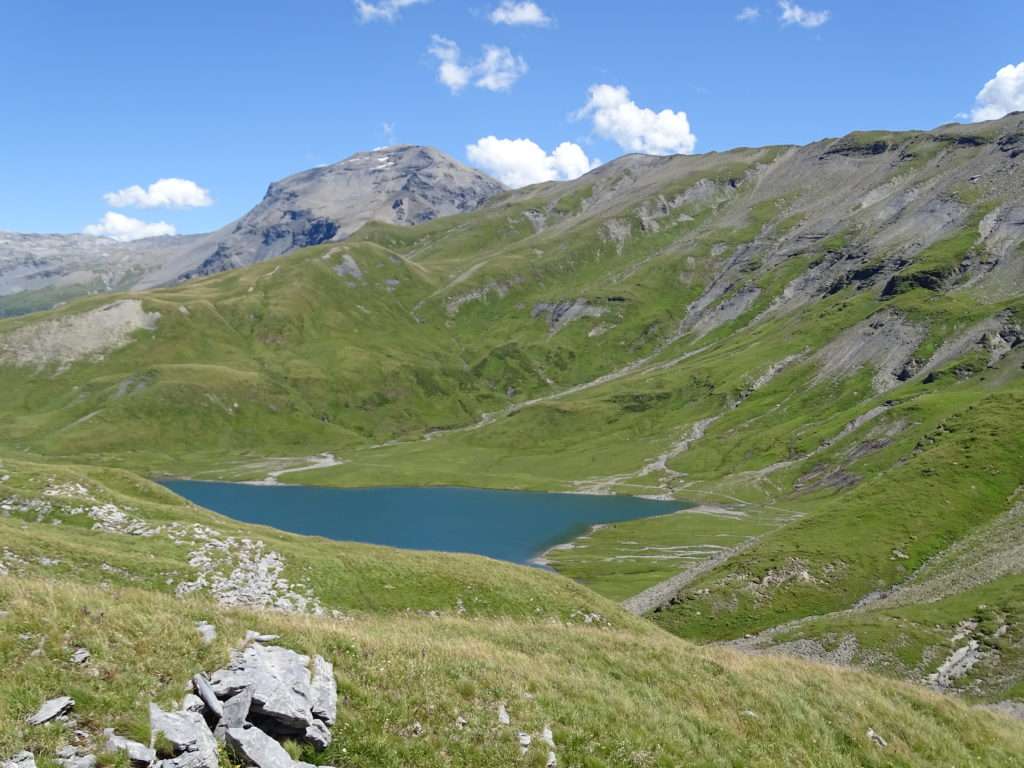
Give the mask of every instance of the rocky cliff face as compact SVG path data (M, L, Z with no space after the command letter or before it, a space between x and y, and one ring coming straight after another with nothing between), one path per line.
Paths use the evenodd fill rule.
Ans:
M0 232L0 314L44 308L66 298L89 292L146 288L210 274L272 258L301 247L345 238L370 220L412 225L447 215L473 210L504 189L500 183L431 148L403 145L358 154L337 163L304 171L271 184L263 200L245 216L213 233L191 236L151 238L125 243L83 235L41 235Z

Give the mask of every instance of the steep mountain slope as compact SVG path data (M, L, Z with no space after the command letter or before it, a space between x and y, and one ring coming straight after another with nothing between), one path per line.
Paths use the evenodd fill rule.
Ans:
M0 315L42 309L84 293L147 288L250 264L287 253L297 248L345 238L369 220L411 225L454 213L473 210L504 189L499 183L432 148L403 145L358 154L335 164L310 169L271 184L263 200L245 216L215 232L203 235L150 238L127 243L83 235L35 235L0 232Z
M1024 568L1015 556L971 559L972 578L943 589L928 612L895 616L881 598L914 584L931 562L964 562L955 551L1005 518L1024 483L1022 466L1024 259L1024 114L994 122L905 133L860 133L799 148L773 147L676 158L625 157L572 182L546 184L502 195L483 208L410 228L370 222L348 239L171 289L82 301L52 313L0 322L0 438L7 453L181 475L252 478L326 450L346 459L340 466L287 475L288 481L347 485L441 483L648 494L707 502L679 515L607 527L550 556L554 566L616 599L645 595L631 604L676 634L700 640L733 640L781 626L778 642L862 648L834 658L870 664L879 645L907 649L875 667L919 680L942 672L961 622L987 627L999 613L986 661L954 675L949 686L988 699L1021 698L1024 621L1016 597ZM71 332L92 340L88 346L62 344Z

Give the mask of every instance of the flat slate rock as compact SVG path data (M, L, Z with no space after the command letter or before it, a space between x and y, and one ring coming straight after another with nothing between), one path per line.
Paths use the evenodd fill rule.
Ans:
M195 674L192 679L192 684L196 694L203 703L215 716L222 717L222 706L218 698L216 693L207 679L201 674Z
M225 736L228 749L233 753L235 757L247 765L251 765L257 768L294 768L295 763L290 756L280 744L262 731L250 724L244 727L227 729Z
M311 709L314 716L330 727L336 722L338 697L333 665L317 654L313 659L313 664L311 678Z
M104 734L107 738L106 747L109 752L125 752L130 764L139 768L147 766L156 761L156 754L154 750L143 744L118 735L111 729L105 729Z
M188 711L165 712L157 704L150 704L151 731L154 739L161 733L174 748L177 756L157 763L162 768L217 768L217 743L201 713Z
M308 657L282 647L253 644L240 651L235 651L227 668L215 672L211 678L211 686L218 699L232 698L246 688L251 688L253 697L252 711L265 721L270 721L264 725L276 735L302 735L313 723L311 683Z
M202 712L205 710L206 706L202 699L193 693L187 693L183 698L180 709L184 711Z
M311 743L317 748L321 750L330 745L332 739L330 731L326 724L322 721L318 719L314 719L313 723L307 727L304 736L305 740Z
M97 758L90 753L85 755L78 755L66 758L58 758L56 762L64 768L94 768L97 764Z
M73 707L75 702L71 697L64 696L45 701L38 711L34 714L25 720L31 725L41 725L69 712Z
M246 688L241 692L223 703L223 713L214 730L214 734L218 741L225 741L226 731L231 728L243 728L247 722L252 703L252 688Z
M0 761L0 768L36 768L35 758L32 752L26 751L21 751L12 756L10 759Z
M200 621L195 624L198 633L203 643L209 645L216 639L217 635L215 626L206 621Z

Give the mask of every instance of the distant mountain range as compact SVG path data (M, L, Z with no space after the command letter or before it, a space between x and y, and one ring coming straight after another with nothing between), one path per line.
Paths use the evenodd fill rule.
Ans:
M208 234L148 238L125 243L89 235L27 234L0 231L0 316L47 308L79 295L115 290L134 290L170 284L189 278L208 275L279 256L298 248L346 238L369 220L412 225L447 215L474 210L505 188L499 182L432 148L404 145L356 154L335 164L309 169L271 184L261 202L241 218Z

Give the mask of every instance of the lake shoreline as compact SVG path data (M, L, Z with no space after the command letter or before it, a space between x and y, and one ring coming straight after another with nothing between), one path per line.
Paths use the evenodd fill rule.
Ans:
M416 550L469 553L551 570L545 555L555 547L567 545L599 526L620 521L656 516L678 510L676 502L654 501L631 496L589 495L553 492L471 488L459 486L391 486L351 488L284 483L231 482L177 479L160 480L161 485L194 503L242 522L261 524L291 533Z

